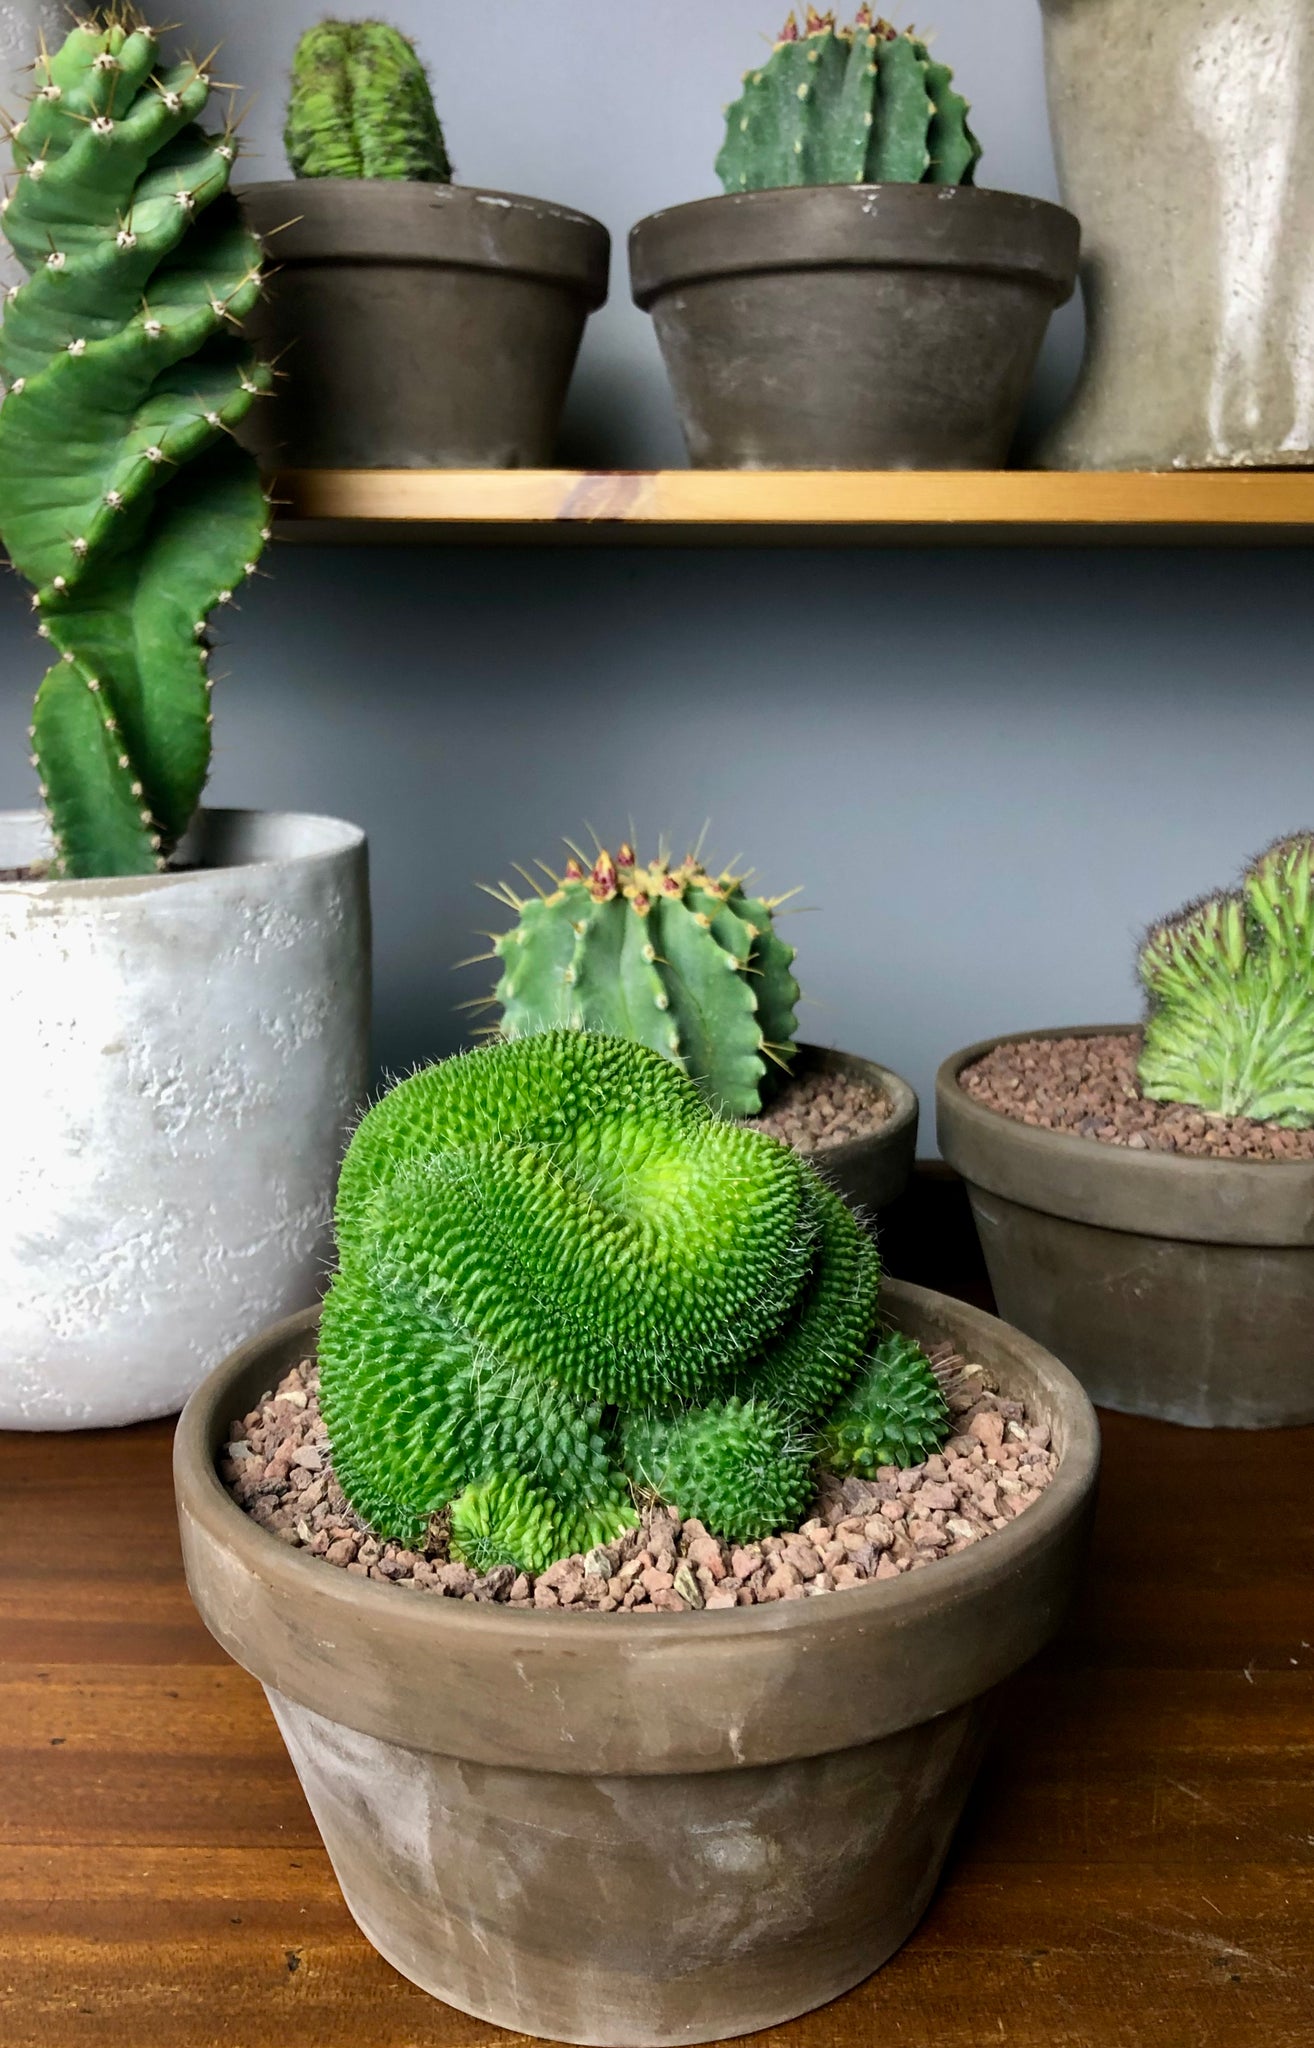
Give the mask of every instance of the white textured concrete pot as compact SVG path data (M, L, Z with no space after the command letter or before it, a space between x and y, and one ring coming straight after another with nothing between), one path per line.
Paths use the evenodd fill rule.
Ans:
M14 123L23 118L35 84L31 66L38 53L42 34L51 50L60 46L72 25L73 11L61 0L0 0L0 110ZM0 236L0 289L24 280L26 273L8 246Z
M53 1429L124 1424L173 1412L236 1342L318 1297L330 1247L331 1207L341 1153L367 1089L370 992L367 858L363 833L347 823L308 815L203 811L179 854L195 868L137 880L0 882L0 1064L7 1100L0 1150L0 1428ZM46 859L50 847L40 813L0 813L0 871Z
M1047 88L1063 199L1081 218L1089 342L1074 403L1041 448L1041 461L1051 468L1164 469L1314 465L1314 164L1308 144L1309 110L1314 104L1314 0L1044 0Z

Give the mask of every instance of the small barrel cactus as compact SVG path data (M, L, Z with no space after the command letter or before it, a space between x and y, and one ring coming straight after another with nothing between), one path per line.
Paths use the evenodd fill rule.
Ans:
M452 170L426 72L411 42L397 30L379 21L347 22L326 20L304 33L295 51L284 141L290 165L296 178L382 179L450 184Z
M1149 998L1139 1076L1142 1093L1153 1100L1191 1104L1209 1113L1306 1128L1314 1124L1314 833L1300 833L1278 841L1249 865L1238 889L1198 901L1151 929L1140 953L1139 971Z
M946 1398L927 1356L913 1340L896 1332L882 1340L857 1378L829 1416L820 1437L820 1455L827 1469L840 1476L870 1477L880 1466L908 1467L924 1461L946 1441L950 1420Z
M792 14L766 63L745 75L743 95L727 111L727 135L716 166L727 193L792 186L926 182L951 185L971 183L982 151L968 124L968 105L953 88L951 69L936 60L912 30L901 32L863 6L851 28L838 27L834 13L821 14L809 7L803 32Z
M560 1029L460 1056L398 1084L361 1122L345 1160L337 1204L339 1268L324 1308L320 1342L321 1396L337 1477L350 1503L382 1535L415 1542L432 1514L450 1508L453 1550L481 1568L504 1561L533 1571L633 1526L635 1489L648 1489L732 1540L749 1540L790 1522L807 1502L816 1428L860 1373L874 1325L880 1273L875 1248L838 1197L783 1143L716 1116L677 1066L649 1049L616 1037Z
M775 931L774 914L782 900L749 896L742 877L726 872L713 876L692 853L677 865L664 858L643 864L626 843L615 858L601 850L590 868L580 855L526 900L509 886L493 893L519 916L509 932L490 935L502 971L494 993L503 1035L511 1039L560 1025L630 1037L678 1063L718 1111L735 1117L757 1114L771 1072L786 1071L794 1049L798 987L791 971L794 952Z
M243 342L240 323L259 298L261 253L227 190L237 146L230 131L212 134L198 126L211 83L197 63L161 64L156 38L120 5L75 27L57 53L36 60L37 90L12 140L18 180L5 206L4 229L29 279L10 291L0 341L0 370L8 391L0 416L0 533L14 566L34 584L40 632L60 655L38 693L31 737L62 876L140 875L161 867L199 802L211 754L206 614L256 568L269 517L255 464L228 438L270 379Z

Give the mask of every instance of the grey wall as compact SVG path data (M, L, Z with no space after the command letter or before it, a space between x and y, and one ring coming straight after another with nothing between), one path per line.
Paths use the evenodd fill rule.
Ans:
M394 1069L460 1042L460 995L483 992L482 970L450 972L492 910L470 885L558 847L561 832L691 836L710 814L712 850L745 854L773 890L801 883L813 911L794 920L810 1035L887 1059L925 1092L942 1053L987 1031L1132 1013L1134 935L1153 914L1228 876L1251 849L1314 815L1309 556L1302 553L796 552L281 549L228 630L218 711L215 801L334 810L360 819L374 845L380 1060ZM417 35L432 65L462 179L541 193L599 212L618 236L646 209L710 192L720 112L762 31L777 27L773 0L672 0L643 8L610 0L501 0L494 32L465 0L408 0L389 15ZM1051 194L1036 0L938 0L939 42L975 103L990 183ZM624 466L678 460L678 441L646 321L627 304L621 260L612 304L591 333L571 415L573 455ZM281 74L297 30L323 10L311 0L188 0L196 44L227 38L222 73L260 88L246 131L263 153L250 175L280 175ZM23 726L42 667L20 587L0 588L0 806L31 800ZM1051 347L1037 407L1054 406L1071 371L1079 325L1071 315Z

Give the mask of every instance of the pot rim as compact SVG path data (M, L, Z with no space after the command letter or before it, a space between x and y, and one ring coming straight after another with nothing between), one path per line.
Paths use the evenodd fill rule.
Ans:
M813 1161L834 1164L850 1152L871 1147L897 1144L919 1120L920 1104L915 1090L903 1077L875 1060L837 1048L823 1046L811 1041L795 1040L795 1052L804 1057L796 1071L801 1074L813 1069L851 1073L858 1068L877 1085L891 1104L890 1115L872 1131L860 1137L821 1145L808 1157Z
M1125 1022L1034 1029L993 1035L949 1055L936 1076L937 1130L944 1157L966 1180L1008 1200L1076 1221L1176 1241L1276 1247L1314 1245L1314 1161L1212 1159L1103 1144L1088 1136L1025 1125L973 1099L960 1085L960 1075L998 1046L1037 1040L1133 1034L1140 1025Z
M709 197L660 210L641 219L629 233L632 297L646 311L664 293L680 285L730 276L801 270L872 269L955 270L1018 278L1051 292L1056 306L1066 302L1075 288L1080 245L1080 223L1066 208L1033 196L970 186L889 183L783 187Z
M536 278L578 290L594 311L607 300L610 277L611 235L604 223L578 209L530 195L480 187L389 179L290 179L257 181L234 189L257 234L278 237L272 252L278 268L317 263L395 264L480 269Z
M322 843L301 849L291 848L151 875L70 879L48 878L0 882L0 901L10 897L34 897L45 903L110 899L204 885L222 877L261 868L283 869L335 863L366 848L364 828L330 814L220 806L200 806L178 850L184 853L199 840L203 848L207 837L221 846L225 838L270 827L290 833L299 827L317 828ZM0 831L29 829L48 852L50 842L47 815L40 809L0 810Z

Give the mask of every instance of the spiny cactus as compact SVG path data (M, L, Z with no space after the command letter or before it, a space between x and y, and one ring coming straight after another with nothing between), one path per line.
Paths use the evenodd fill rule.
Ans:
M269 517L254 463L227 439L270 379L242 342L239 323L259 297L261 252L227 191L236 142L198 127L211 82L196 62L161 66L155 36L119 5L77 26L57 53L37 58L38 90L12 140L17 183L6 204L4 228L29 280L11 290L0 336L0 370L8 391L0 416L0 533L14 566L34 584L40 632L60 652L37 697L31 739L55 842L57 871L70 877L141 874L162 866L200 800L211 753L206 617L256 567Z
M880 1272L875 1249L842 1203L786 1145L714 1115L690 1081L658 1053L619 1038L559 1029L455 1058L400 1083L362 1120L345 1160L336 1210L340 1264L324 1309L320 1342L321 1394L337 1477L349 1501L380 1534L415 1542L432 1514L450 1506L453 1544L468 1561L534 1568L613 1536L634 1522L633 1488L648 1488L737 1541L785 1524L806 1505L813 1430L860 1370L873 1326Z
M397 30L379 21L350 22L327 20L306 31L296 48L284 140L290 165L297 178L384 179L450 184L452 171L426 72L411 42Z
M743 96L727 110L727 136L716 166L727 193L792 186L896 182L970 184L982 151L967 122L968 105L953 88L951 68L936 61L912 29L900 33L864 5L851 28L837 27L835 13L820 14L809 6L803 33L792 14L766 63L745 75Z
M838 1475L868 1477L881 1465L906 1467L922 1462L946 1441L950 1419L946 1398L927 1356L912 1339L896 1333L886 1336L828 1418L820 1438L820 1455L827 1468Z
M787 1070L794 1046L799 989L791 971L795 953L774 931L774 913L783 900L746 895L743 875L707 873L694 853L675 866L663 853L651 864L640 863L632 847L622 843L616 859L601 849L592 865L576 853L559 877L544 868L551 887L545 890L526 875L535 893L526 900L507 885L492 893L519 917L508 932L489 935L502 972L494 993L504 1037L513 1038L561 1025L633 1038L681 1065L716 1109L733 1116L751 1116L762 1108L764 1085L773 1070Z
M1302 833L1278 841L1249 866L1238 889L1196 902L1149 931L1138 964L1149 1002L1139 1074L1142 1093L1150 1099L1191 1104L1207 1112L1307 1129L1314 1121L1314 834Z

